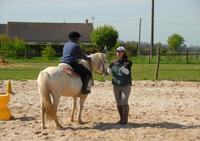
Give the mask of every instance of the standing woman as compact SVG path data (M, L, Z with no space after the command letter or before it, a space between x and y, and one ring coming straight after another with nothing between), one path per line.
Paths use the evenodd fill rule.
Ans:
M128 60L128 57L127 57L125 48L123 46L119 46L116 50L116 55L118 59L118 60L111 63L110 66L110 70L112 73L113 79L112 77L113 90L115 97L118 111L120 116L120 120L116 123L123 124L127 124L128 121L129 107L128 101L131 90L132 81L131 74L131 70L132 62Z

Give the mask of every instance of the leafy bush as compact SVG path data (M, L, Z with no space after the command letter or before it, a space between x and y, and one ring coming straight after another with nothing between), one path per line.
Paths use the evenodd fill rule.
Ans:
M9 52L10 48L11 42L10 38L6 35L2 34L4 35L0 35L0 57L3 58L7 56Z
M48 58L48 59L52 59L54 56L55 58L56 52L50 45L45 46L47 47L42 51L42 56Z
M169 49L173 51L180 52L180 49L181 47L184 43L184 37L181 36L181 35L174 33L176 34L174 34L170 36L169 36L167 41L168 43Z
M18 51L26 49L25 48L25 43L22 39L16 38L13 39L8 37L7 35L0 35L0 56L3 58L7 56L17 57L18 53Z
M126 50L127 55L130 56L137 56L137 50L138 46L137 48L137 43L131 43L124 45Z
M91 44L81 44L80 46L83 51L87 54L92 54L100 51L98 49L95 45Z

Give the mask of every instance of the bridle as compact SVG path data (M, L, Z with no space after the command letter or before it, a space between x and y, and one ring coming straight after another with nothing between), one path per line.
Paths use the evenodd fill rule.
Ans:
M95 68L95 72L102 74L108 75L107 69L106 66L103 54L96 54L99 56L94 59L91 59L91 63L90 67L89 67L92 72ZM101 70L103 71L100 71Z
M103 61L102 57L100 60L99 58L99 64L97 69L98 71L101 67L101 65L103 69L103 73L106 74L107 72L107 71L103 62Z

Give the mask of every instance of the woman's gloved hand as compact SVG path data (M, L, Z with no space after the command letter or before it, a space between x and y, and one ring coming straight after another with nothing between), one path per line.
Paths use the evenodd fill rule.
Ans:
M123 66L119 69L123 72L121 73L123 73L127 75L129 74L129 70Z

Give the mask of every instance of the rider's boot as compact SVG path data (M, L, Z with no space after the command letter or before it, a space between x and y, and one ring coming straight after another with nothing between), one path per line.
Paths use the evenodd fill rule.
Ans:
M83 80L82 90L81 93L84 94L89 94L91 92L88 86L88 84L90 79L91 78L87 77Z

